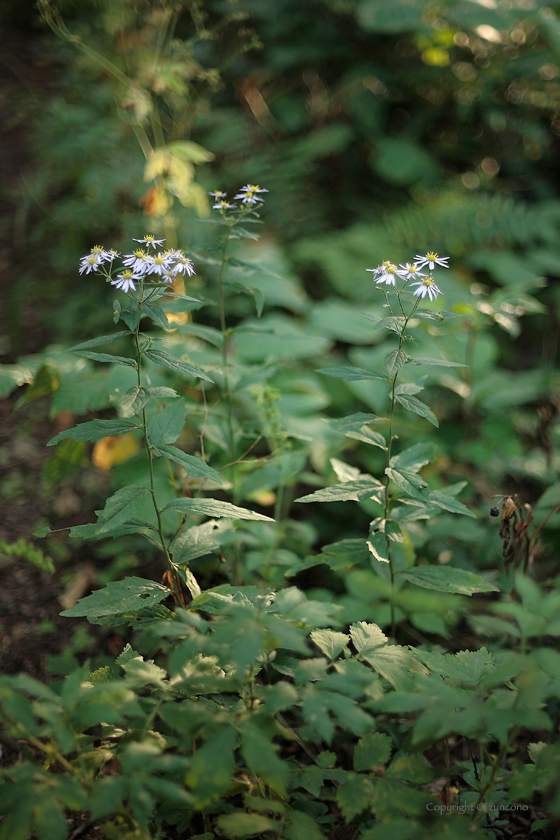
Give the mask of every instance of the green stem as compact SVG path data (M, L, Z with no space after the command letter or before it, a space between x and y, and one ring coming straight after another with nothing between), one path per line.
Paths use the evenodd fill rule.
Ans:
M225 294L224 285L225 271L227 260L227 251L231 236L231 230L228 226L226 237L222 245L222 260L218 279L219 289L220 322L223 342L222 347L222 360L224 383L224 395L226 400L229 443L229 456L231 461L235 462L235 443L233 431L232 410L232 403L229 385L228 366L228 354L227 327L225 315ZM231 477L233 488L233 497L235 503L235 467L232 463L231 472Z
M167 566L175 586L174 594L177 605L181 607L181 591L179 578L170 556L164 534L161 513L157 500L155 486L153 460L153 448L149 442L147 427L148 426L145 406L142 410L142 425L145 444L148 456L150 481L150 490L157 520L158 531ZM139 324L134 331L134 338L136 346L137 356L137 375L138 387L142 388L141 365L143 351L140 346L139 335Z
M395 639L396 629L394 598L394 585L395 571L393 563L390 541L385 536L385 542L391 578L391 592L390 599L391 621L391 636ZM399 371L396 371L392 379L389 425L386 466L390 467L393 437L393 424L395 404L395 391ZM401 351L405 338L405 333L408 323L413 316L419 304L420 300L418 297L409 315L405 317L402 329L399 336L399 342L398 351ZM389 491L390 478L385 472L385 494L384 519L386 524L389 514L390 498ZM398 300L402 310L402 305L399 292L397 291Z

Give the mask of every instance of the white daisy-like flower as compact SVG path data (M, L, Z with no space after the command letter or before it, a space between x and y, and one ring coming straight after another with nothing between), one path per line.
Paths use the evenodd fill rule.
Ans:
M140 248L131 254L125 255L123 260L123 264L131 269L135 274L145 274L150 272L153 261L153 257Z
M103 261L112 261L117 258L121 256L120 255L116 250L112 249L111 249L107 251L104 250L102 255Z
M417 286L413 294L418 297L425 298L427 295L431 301L436 300L438 296L443 293L435 283L431 275L416 283L411 284L411 287Z
M85 273L88 274L96 271L102 263L102 260L99 255L92 253L81 258L80 262L79 273L81 274Z
M235 209L236 205L230 203L226 200L217 200L212 209L218 209L224 211L228 209Z
M219 190L215 190L217 191L209 191L209 195L213 197L217 201L222 200L226 198L227 194L226 192Z
M422 274L419 269L417 265L409 263L403 264L405 265L400 264L399 268L397 273L404 279L408 280L420 278L427 276Z
M388 261L384 261L381 265L374 269L367 269L367 271L372 271L376 284L396 285L396 280L400 275L397 266Z
M435 252L428 252L424 255L416 255L414 261L415 266L419 269L423 269L427 265L432 272L436 265L446 268L449 268L448 262L450 257L441 257Z
M171 264L171 258L165 253L159 253L151 258L151 262L149 272L151 274L155 274L162 276L164 272L170 268Z
M161 278L162 282L168 284L173 285L176 279L178 273L172 267L161 274Z
M131 269L125 269L122 273L118 274L116 278L112 279L110 283L119 289L120 289L126 293L131 290L136 290L135 281L142 279L142 275L134 273Z
M176 256L173 257L174 261L171 270L175 276L178 274L183 274L189 276L193 276L196 274L192 260L180 252L178 252Z
M268 190L257 185L252 185L248 184L241 188L238 194L234 196L234 199L240 199L247 204L255 204L264 200L259 197L258 193L268 192Z
M151 234L145 234L145 237L142 239L134 239L132 240L144 245L151 246L155 249L157 245L162 245L165 241L165 239L159 240L155 239L155 236Z

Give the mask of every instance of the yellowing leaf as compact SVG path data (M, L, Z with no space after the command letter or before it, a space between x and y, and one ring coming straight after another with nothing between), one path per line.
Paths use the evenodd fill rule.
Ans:
M140 447L140 441L136 439L132 432L124 435L106 437L97 441L92 452L92 460L93 464L102 470L108 473L112 466L125 462L135 455Z
M162 216L168 211L171 206L172 202L164 189L158 186L149 189L140 200L139 205L144 208L144 213L149 216Z

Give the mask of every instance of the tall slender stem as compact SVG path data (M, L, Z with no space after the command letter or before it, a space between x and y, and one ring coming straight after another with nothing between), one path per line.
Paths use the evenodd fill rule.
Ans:
M222 359L224 386L224 395L226 400L227 412L227 419L229 443L229 456L231 461L235 462L235 442L233 430L231 394L230 393L228 369L228 354L227 327L225 315L225 293L224 286L225 272L227 261L227 251L231 236L231 228L228 227L226 236L222 244L222 259L218 278L219 288L220 322L223 342L222 345ZM235 468L232 464L231 472L233 489L233 495L235 501Z
M385 542L391 578L390 608L391 614L391 636L395 638L396 629L394 596L394 585L395 571L392 557L391 544L389 539L385 535ZM393 423L396 394L396 385L399 371L397 370L392 378L392 382L390 403L389 430L387 446L387 452L386 467L390 467L393 437ZM401 351L405 338L405 331L410 320L413 316L419 304L419 298L417 298L409 315L405 315L405 319L399 337L399 342L398 351ZM389 517L389 511L390 501L389 488L390 478L386 471L385 476L385 492L384 519L386 524ZM397 291L398 300L404 314L399 292Z

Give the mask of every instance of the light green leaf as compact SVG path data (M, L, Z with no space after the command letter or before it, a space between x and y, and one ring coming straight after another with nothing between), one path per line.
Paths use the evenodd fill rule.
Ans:
M445 510L455 513L465 515L476 519L476 514L470 510L463 504L452 497L445 492L441 491L431 491L429 495L430 502Z
M102 420L96 419L79 425L70 429L61 432L48 442L46 446L51 446L66 438L71 438L75 440L82 441L91 440L96 441L108 436L115 436L128 433L134 429L139 428L137 424L130 420L122 419Z
M182 498L169 501L161 510L177 510L185 515L203 515L220 518L220 517L238 520L265 521L275 521L269 517L229 503L212 499L197 498L197 499Z
M371 414L361 413L357 413L339 419L326 421L330 427L343 433L351 431L361 430L364 425L374 422L377 423L384 422L386 418L381 418Z
M375 652L382 646L387 644L388 639L379 626L362 621L357 624L351 626L350 631L352 640L358 652L363 656L367 656Z
M334 660L346 647L350 639L349 635L325 629L313 631L310 635L312 640L329 659Z
M498 587L489 583L482 577L466 570L450 567L422 566L398 573L410 582L424 588L445 592L467 595L469 596L476 592L482 592L499 591Z
M424 388L424 383L427 377L425 376L420 380L415 382L403 383L399 385L395 389L395 395L414 395L421 392Z
M426 419L435 426L440 427L437 419L429 407L415 397L410 395L396 394L395 399L405 408L409 411L418 415Z
M389 376L389 377L393 378L398 371L403 367L407 360L407 355L402 350L396 349L385 354L385 362Z
M376 371L371 371L351 366L341 366L325 369L320 369L315 371L335 378L340 378L347 381L368 380L389 380L387 374Z
M402 469L416 472L422 467L429 463L434 458L434 446L430 443L420 443L414 445L391 457L390 462L390 466L395 469Z
M107 335L98 337L79 344L69 348L69 352L82 350L98 346L115 341L124 337L133 334L128 330L126 331L121 331L112 335Z
M354 752L353 765L354 770L359 771L367 771L385 765L390 758L392 751L392 741L391 737L383 733L367 733L357 744Z
M427 365L431 366L452 367L466 367L466 365L459 363L454 362L443 359L431 358L421 358L415 357L409 359L410 362L417 365Z
M404 316L392 316L384 318L379 318L368 313L361 313L361 316L368 320L375 322L377 327L383 327L399 335L400 335L404 324L406 320Z
M176 357L169 354L165 351L157 349L151 349L145 351L144 355L156 363L161 365L173 371L178 374L200 378L206 381L213 382L213 380L202 371Z
M130 358L103 353L97 353L89 351L73 351L79 356L95 361L124 365L132 367L136 367L137 365L136 361Z
M404 469L396 469L389 467L384 471L397 487L409 496L413 498L417 498L423 501L428 501L430 497L427 483L413 471Z
M179 564L188 563L189 561L216 551L221 547L220 535L231 529L231 523L226 520L218 523L214 520L210 520L200 525L192 526L174 539L171 549L174 562Z
M157 399L171 399L178 398L179 394L175 390L171 388L162 386L154 387L148 389L149 396Z
M220 830L229 838L250 837L261 834L268 831L274 831L278 834L278 823L275 821L263 815L252 813L236 812L229 814L220 816L217 820L217 824Z
M150 445L156 446L173 443L179 436L184 426L185 418L186 406L183 400L175 401L171 406L164 409L150 420L147 428L147 432Z
M343 483L319 490L300 498L294 501L303 503L314 502L355 501L362 501L377 496L383 488L382 484L372 478L368 480L362 479Z
M129 519L135 515L141 508L149 491L146 487L131 485L119 490L107 500L104 510L99 514L97 534L101 535L122 525Z
M385 451L387 450L387 444L385 438L381 434L370 429L366 426L364 426L358 431L346 431L345 436L349 438L370 444L378 447Z
M360 814L367 809L373 794L373 785L371 780L366 776L355 773L349 773L347 780L338 788L336 795L336 801L347 823L349 823L356 815Z
M150 399L150 394L147 388L139 386L134 386L122 397L119 408L121 416L125 418L131 417L139 414Z
M187 473L194 476L211 480L221 484L223 483L219 473L197 457L189 455L176 447L161 444L154 448L154 454L169 458L184 468Z
M66 617L80 617L85 616L89 619L115 615L126 615L134 614L147 607L158 604L170 595L170 590L166 587L151 581L133 577L129 577L124 580L111 582L105 587L80 600L75 606L63 611L60 615Z

